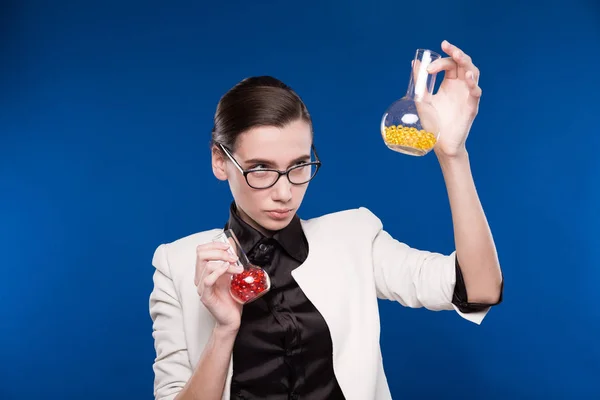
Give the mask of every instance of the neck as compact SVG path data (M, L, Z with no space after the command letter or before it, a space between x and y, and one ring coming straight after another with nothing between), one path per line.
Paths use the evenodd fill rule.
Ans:
M405 97L406 97L415 101L429 101L433 93L435 82L435 74L429 74L427 71L427 67L432 63L432 56L427 52L423 54L421 59L413 62L412 73L411 72L408 88Z
M275 233L275 232L267 230L255 221L249 216L240 208L236 205L235 210L235 211L240 218L249 225L258 231L262 234L267 237L272 237Z

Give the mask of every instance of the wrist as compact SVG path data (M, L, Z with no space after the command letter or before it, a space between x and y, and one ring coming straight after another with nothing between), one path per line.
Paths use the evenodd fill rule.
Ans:
M438 159L441 163L445 163L462 162L468 161L469 156L465 146L461 148L456 150L448 151L443 151L434 147L434 151Z
M213 330L213 334L217 339L221 339L225 340L234 338L236 337L239 330L239 327L219 325L216 325Z

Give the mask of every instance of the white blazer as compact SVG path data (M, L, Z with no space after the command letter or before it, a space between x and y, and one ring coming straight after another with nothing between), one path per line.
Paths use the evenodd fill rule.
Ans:
M309 246L308 259L291 273L302 290L323 316L330 330L333 346L333 370L347 400L391 399L380 350L380 322L377 299L394 300L407 307L424 307L430 310L454 310L462 317L479 325L490 308L476 313L463 314L451 303L455 282L455 252L447 255L414 249L390 236L383 228L381 221L367 209L363 207L329 214L317 218L301 221ZM155 374L154 392L156 400L173 399L190 378L213 329L215 322L211 314L201 303L194 284L196 246L208 242L222 230L214 229L191 235L158 247L153 257L154 275L154 287L149 300L156 354L153 370ZM228 400L232 374L231 362L222 399Z

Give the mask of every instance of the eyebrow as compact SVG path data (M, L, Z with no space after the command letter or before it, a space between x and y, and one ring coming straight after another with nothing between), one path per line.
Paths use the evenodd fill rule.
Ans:
M259 164L263 164L269 166L275 166L276 163L273 162L265 159L255 158L244 161L246 162L243 163L249 165ZM310 160L311 156L309 155L306 155L298 157L290 162L290 165L302 161Z

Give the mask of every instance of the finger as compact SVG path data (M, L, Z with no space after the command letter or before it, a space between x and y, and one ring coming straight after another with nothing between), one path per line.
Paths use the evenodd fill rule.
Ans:
M475 88L471 90L470 94L473 99L475 99L476 103L481 98L482 94L482 89L478 86L475 87Z
M202 279L207 263L213 261L221 261L234 263L238 261L237 255L231 254L217 243L214 243L210 245L197 246L197 252L196 267L194 279L194 284L197 286ZM226 248L227 248L227 244L221 244Z
M229 263L237 263L238 257L227 252L223 250L202 250L198 251L195 271L194 283L197 287L202 278L205 274L205 270L207 267L208 263L218 261Z
M209 261L205 263L201 271L196 273L197 278L194 279L195 286L198 286L203 280L206 275L209 275L215 271L220 269L225 268L227 273L232 274L239 274L244 271L243 267L235 263L231 263L220 261Z
M215 249L219 249L226 250L230 247L226 243L220 242L214 241L216 242L210 242L202 244L197 246L196 249L197 252L205 250Z
M203 283L205 290L208 289L212 288L218 279L220 277L226 272L229 266L227 263L223 263L223 264L210 273L205 279L204 277Z
M213 243L217 243L224 248L228 249L229 247L233 252L237 252L237 248L235 240L231 237L227 237L227 238L219 236L218 238L214 239Z
M207 261L205 269L207 273L211 273L215 270L221 268L224 264L228 266L227 272L233 274L238 274L244 271L244 268L238 263L233 262L233 263L221 261Z
M459 47L453 44L452 44L446 40L444 40L441 46L443 51L449 56L453 58L457 57L460 58L459 56L464 53Z
M467 83L471 92L471 94L473 94L478 90L480 93L481 89L478 85L477 78L474 72L470 71L469 70L466 74Z
M461 76L461 72L465 78L468 78L466 73L470 73L474 76L476 83L479 77L479 71L477 67L473 63L470 57L462 52L462 54L458 54L458 56L453 58L456 62L458 64L458 68L459 76Z
M227 244L218 242L209 242L196 247L196 253L197 257L196 262L197 265L205 260L210 259L214 259L216 256L216 254L223 254L222 251L228 255L223 259L227 260L231 257L231 253L228 251L229 247Z
M204 249L197 252L197 262L210 261L223 261L234 262L238 260L237 255L231 254L228 251L220 249Z
M203 302L209 301L212 296L214 292L214 284L219 277L223 275L221 271L225 271L227 268L227 263L211 263L213 264L212 268L209 267L205 268L203 272L203 276L201 280L201 284L197 287L199 295ZM208 276L204 277L204 273L208 271L210 268L210 272ZM218 275L215 277L214 275Z
M195 274L194 283L197 288L204 278L206 274L212 272L212 269L213 271L215 267L211 267L211 263L214 263L209 261L210 262L204 262L198 263L196 267Z
M469 87L469 97L468 102L472 109L476 110L479 102L482 95L482 90L477 83L474 76L473 72L468 72L466 75L468 87Z
M442 43L442 49L457 63L458 67L458 78L464 78L467 71L471 71L475 72L476 68L473 64L471 57L458 47L450 43L446 39Z
M446 72L445 76L449 79L457 79L457 74L458 66L456 62L451 58L442 58L436 60L429 65L426 71L431 74L438 73L442 70Z

